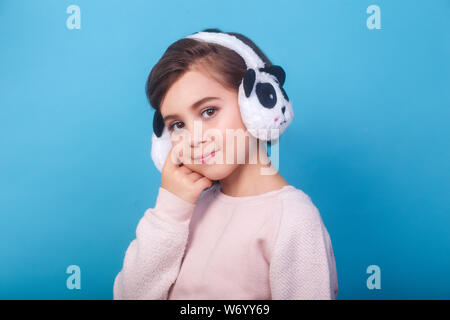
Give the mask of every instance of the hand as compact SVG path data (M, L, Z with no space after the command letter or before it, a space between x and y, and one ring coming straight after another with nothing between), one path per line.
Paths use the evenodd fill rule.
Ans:
M161 187L169 191L187 201L195 204L202 191L212 185L212 181L206 177L188 168L178 159L179 165L172 160L172 156L173 146L166 159L162 169L161 183Z

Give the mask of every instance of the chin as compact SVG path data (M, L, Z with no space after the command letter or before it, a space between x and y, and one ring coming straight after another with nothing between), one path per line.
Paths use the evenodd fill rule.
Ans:
M217 164L189 164L191 165L186 164L185 166L194 171L206 177L211 180L220 180L224 179L228 176L237 168L237 164L233 165Z

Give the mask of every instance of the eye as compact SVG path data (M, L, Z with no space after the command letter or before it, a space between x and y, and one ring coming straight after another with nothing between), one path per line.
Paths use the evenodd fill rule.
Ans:
M215 115L217 110L213 107L210 107L206 109L201 112L202 115L206 118L211 118Z
M178 121L179 122L175 122L169 126L169 131L176 131L175 128L180 129L184 126L182 122ZM178 125L180 124L183 126Z
M209 107L201 112L201 113L206 119L214 117L217 111L217 108L213 107ZM176 131L176 129L180 129L184 127L184 123L180 121L177 121L173 123L168 127L169 131Z

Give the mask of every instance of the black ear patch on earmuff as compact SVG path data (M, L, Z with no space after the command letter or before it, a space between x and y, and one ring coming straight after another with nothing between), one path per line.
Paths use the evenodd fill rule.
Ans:
M164 127L164 122L161 114L159 110L156 110L154 114L153 121L153 130L155 134L158 138L161 137Z
M272 65L269 67L261 68L258 70L266 72L273 75L277 78L281 88L284 84L286 76L285 72L281 66L273 65Z
M285 91L281 86L280 88L282 93L286 101L289 101L289 99Z
M245 74L243 80L243 85L245 94L247 98L249 97L251 93L255 82L256 76L255 70L251 69L248 69Z

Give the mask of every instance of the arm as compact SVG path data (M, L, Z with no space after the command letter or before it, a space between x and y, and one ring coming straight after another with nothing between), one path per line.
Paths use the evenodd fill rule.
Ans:
M114 299L146 299L163 300L167 299L170 288L177 278L186 245L189 232L189 223L196 204L186 201L160 186L155 207L147 210L139 222L136 231L136 238L131 243L126 251L122 269L115 278L113 292Z
M296 201L284 201L284 210L281 220L277 237L273 247L270 265L270 285L273 300L295 300L306 299L311 300L336 299L338 289L335 259L329 235L323 223L318 210L311 201L292 199Z

